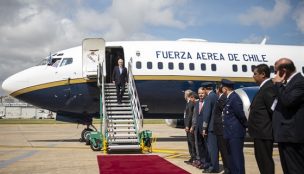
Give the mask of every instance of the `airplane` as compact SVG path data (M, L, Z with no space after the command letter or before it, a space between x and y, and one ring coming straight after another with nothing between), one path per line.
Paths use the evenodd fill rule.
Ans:
M243 102L246 115L248 115L248 110L250 103L258 89L252 77L252 71L256 65L264 63L270 66L272 77L274 73L274 64L277 59L284 57L292 59L298 71L304 72L304 46L278 45L267 45L265 40L260 44L226 43L209 42L202 39L185 38L174 41L133 41L105 42L103 63L105 67L106 83L112 83L111 74L119 56L123 57L125 66L131 63L133 75L143 113L144 118L164 118L170 127L183 127L183 111L185 103L182 92L189 88L196 92L203 81L218 83L223 78L235 81L235 87ZM90 78L90 72L96 73L96 65L91 72L89 63L84 58L83 46L79 46L56 52L45 58L37 65L15 74L9 77L3 82L2 87L9 95L34 105L57 113L56 120L91 125L93 117L99 117L99 98L100 92L96 82L96 78ZM89 50L93 57L97 50ZM90 57L91 63L95 61Z

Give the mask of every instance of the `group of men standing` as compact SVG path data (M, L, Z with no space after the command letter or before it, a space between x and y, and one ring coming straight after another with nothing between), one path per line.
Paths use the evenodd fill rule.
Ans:
M245 164L243 150L245 133L247 128L250 135L254 140L254 147L256 160L261 174L275 174L274 162L272 156L274 142L278 143L280 156L283 172L287 174L292 173L303 173L304 169L303 161L304 161L304 123L304 78L301 74L296 72L296 68L291 60L287 58L282 58L275 62L275 75L273 79L270 78L270 68L265 64L261 64L255 67L253 73L253 78L259 86L259 90L251 103L248 122L243 110L243 104L239 96L234 90L234 83L226 79L221 80L221 84L217 87L216 92L213 92L213 84L208 82L202 83L202 85L198 90L199 101L195 100L196 93L189 90L185 91L185 98L187 102L184 115L190 158L189 160L185 162L203 170L203 173L219 173L219 152L221 153L224 169L224 173L239 174L245 174Z

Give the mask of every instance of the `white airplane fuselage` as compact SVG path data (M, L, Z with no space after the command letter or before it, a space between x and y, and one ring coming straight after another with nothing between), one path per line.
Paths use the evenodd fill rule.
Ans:
M124 57L126 67L128 63L132 58L132 69L141 105L145 107L144 118L182 118L185 102L183 96L183 91L190 89L197 91L203 81L208 81L217 82L224 78L229 79L236 82L235 88L255 86L252 76L252 71L255 65L264 63L270 66L273 74L273 66L276 60L283 57L289 58L295 62L297 70L303 73L304 69L304 46L296 46L270 45L216 43L200 41L137 41L115 42L106 42L106 53L105 60L107 80L108 84L112 81L111 77L112 69L117 62L116 57L119 55ZM51 66L43 63L20 72L11 76L3 82L2 86L10 95L39 107L53 111L72 120L81 120L84 114L94 117L99 117L99 91L96 80L86 78L83 71L82 47L81 46L57 52L51 58L58 61Z

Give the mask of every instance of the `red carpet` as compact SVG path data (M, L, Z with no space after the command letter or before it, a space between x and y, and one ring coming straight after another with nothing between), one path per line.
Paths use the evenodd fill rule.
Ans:
M162 158L157 155L99 155L97 157L99 168L100 174L188 174L188 172L174 165L166 160Z

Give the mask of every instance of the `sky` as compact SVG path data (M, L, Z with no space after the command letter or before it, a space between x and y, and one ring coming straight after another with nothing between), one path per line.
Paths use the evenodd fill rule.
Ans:
M93 37L101 37L108 41L149 40L176 40L182 38L195 38L204 39L210 42L255 43L260 43L266 36L267 44L290 45L304 45L304 0L225 0L106 0L51 0L47 1L35 0L0 0L0 85L9 76L37 64L51 52L55 52L72 47L80 45L84 38ZM0 88L0 95L5 95L4 91Z

